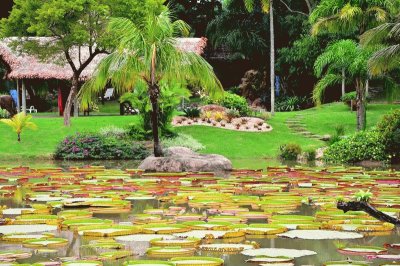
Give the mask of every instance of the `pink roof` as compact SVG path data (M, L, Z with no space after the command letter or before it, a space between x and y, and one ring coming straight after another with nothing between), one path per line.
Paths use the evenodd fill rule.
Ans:
M68 80L72 78L72 70L62 55L53 57L51 60L44 61L34 56L23 53L11 47L13 42L18 40L16 37L2 39L0 42L0 60L3 60L9 68L9 72L7 74L7 78L12 79L49 79ZM183 51L194 52L201 55L204 51L207 41L205 38L177 38L176 47ZM92 74L99 63L105 56L104 53L96 56L92 62L88 65L81 75L81 79L84 80L88 79ZM73 48L71 52L71 56L74 62L78 63L78 48ZM83 60L88 57L89 51L88 47L81 47L81 57ZM52 38L46 37L32 37L35 41L44 42L48 42L52 40Z

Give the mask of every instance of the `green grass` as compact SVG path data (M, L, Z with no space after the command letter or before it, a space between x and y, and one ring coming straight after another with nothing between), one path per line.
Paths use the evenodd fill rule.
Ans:
M356 126L356 117L355 112L350 112L348 107L341 103L337 103L298 112L278 113L268 122L273 128L273 132L259 133L248 133L202 126L179 127L176 131L191 135L207 147L203 153L215 153L224 155L233 161L235 167L261 168L266 165L267 160L276 159L280 145L287 143L299 143L304 150L324 146L323 142L305 137L292 133L286 125L286 120L293 117L297 114L301 114L308 130L317 134L333 134L335 126L340 124L344 126L347 134L354 133ZM134 116L92 116L73 119L71 128L64 128L62 118L37 117L33 120L40 128L36 131L23 131L21 144L16 141L16 134L5 125L0 123L0 156L2 160L45 158L49 158L57 145L65 136L78 132L97 131L101 128L111 125L122 127L137 120ZM400 107L399 105L372 104L368 106L367 120L368 127L372 127L387 112ZM111 103L104 108L115 111L115 105ZM272 164L279 164L276 160Z

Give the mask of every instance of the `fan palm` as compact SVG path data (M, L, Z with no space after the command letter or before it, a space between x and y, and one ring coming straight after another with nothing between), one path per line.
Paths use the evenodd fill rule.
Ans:
M17 134L17 139L19 143L21 140L21 134L24 129L30 129L34 130L37 129L37 125L30 121L33 117L31 115L27 115L23 112L20 112L14 116L10 119L4 119L0 120L0 122L1 122L7 125L13 129Z
M326 68L326 73L322 79L318 82L315 88L313 96L314 100L317 104L320 104L322 94L328 86L331 86L337 83L337 81L341 80L342 86L342 96L345 94L346 76L349 67L353 59L355 58L357 49L357 45L354 41L350 40L340 40L328 46L323 53L319 56L315 62L314 66L314 70L317 77L320 78Z
M85 83L80 93L81 102L85 107L109 82L113 85L118 93L122 93L133 90L138 83L145 82L147 86L152 109L152 129L154 145L154 156L163 156L159 138L159 124L158 117L159 109L160 83L167 84L176 83L197 85L215 97L222 95L222 86L215 75L211 66L199 55L193 52L187 52L176 48L177 36L190 32L187 24L179 20L172 22L168 9L160 14L148 16L142 25L137 25L125 18L117 18L111 19L109 27L120 33L118 47L101 62L97 68L92 79Z
M270 77L271 100L271 114L274 115L275 111L275 38L274 23L273 0L243 0L247 9L250 11L254 10L254 7L256 3L256 1L260 1L263 12L268 13L269 13L270 21Z

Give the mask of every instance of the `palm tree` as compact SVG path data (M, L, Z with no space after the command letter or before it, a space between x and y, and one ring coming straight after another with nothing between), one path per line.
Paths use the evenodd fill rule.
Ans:
M392 70L399 68L400 64L400 13L394 21L389 23L385 23L366 32L361 36L361 45L368 46L378 44L382 44L386 46L373 54L368 63L369 67L370 74L374 76L379 75Z
M340 40L328 46L325 50L317 59L314 64L314 70L317 77L322 79L316 84L313 93L313 97L314 101L317 105L321 104L321 99L324 92L327 87L334 85L340 81L342 86L342 96L345 94L346 78L349 68L357 53L357 43L351 40ZM325 70L325 74L322 78L322 76Z
M17 134L17 139L19 143L21 140L21 134L24 129L31 129L33 130L37 129L37 125L30 121L33 117L31 115L27 115L23 112L20 112L12 117L11 119L6 119L0 120L0 122L1 122L11 127Z
M80 94L81 100L84 107L110 83L115 87L118 94L133 90L138 82L145 82L147 86L152 109L152 129L154 145L154 153L155 157L163 156L159 138L159 126L158 115L159 111L160 83L167 84L177 83L185 84L190 83L198 86L210 93L213 98L222 95L223 87L215 75L211 66L199 55L193 52L186 52L176 48L177 36L181 34L187 34L189 30L187 24L179 20L172 22L169 10L167 10L158 15L154 14L145 19L142 25L136 25L130 20L123 18L112 18L109 27L120 33L117 48L100 63L95 72L93 78L84 85Z
M360 36L369 29L387 21L390 16L390 10L393 6L393 0L322 0L310 15L310 21L312 25L312 34L317 35L322 33L345 34L351 34L356 33ZM363 90L357 90L357 129L361 130L365 129L366 116L365 107L365 95L368 90L369 82L369 77L367 76L357 87Z
M269 13L270 21L270 30L269 28L270 34L270 79L271 99L271 115L275 115L275 42L274 21L273 4L274 4L273 0L258 0L260 1L263 12L268 13ZM256 0L243 0L247 9L250 11L254 11L255 2Z

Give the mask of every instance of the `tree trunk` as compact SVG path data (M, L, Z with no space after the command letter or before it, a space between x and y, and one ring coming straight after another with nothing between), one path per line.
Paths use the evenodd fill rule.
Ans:
M70 92L67 100L65 105L64 114L64 125L69 127L71 124L71 112L72 106L74 102L75 98L77 94L78 84L78 77L75 75L74 75L72 80L72 84Z
M343 67L342 72L342 97L344 96L346 92L345 91L345 85L346 79L345 70Z
M400 226L400 220L384 213L378 210L371 205L367 202L363 201L356 201L352 202L338 202L337 204L337 208L344 211L345 213L348 211L363 211L367 213L373 217L381 221L391 223L395 225Z
M271 98L271 115L275 115L275 45L274 24L273 4L273 0L270 0L270 51L270 78Z
M154 156L157 157L162 157L163 155L162 149L160 143L158 127L159 122L158 115L159 110L158 101L158 97L150 97L152 106L152 126L153 142ZM149 87L150 96L151 95L157 96L159 88L157 87Z
M18 133L17 134L17 139L19 143L21 140L21 136L20 135L22 134Z
M360 131L365 130L366 126L366 106L365 102L366 102L365 90L365 86L362 80L357 78L356 83L356 91L357 95L356 99L357 113L357 130Z
M160 93L160 89L156 79L156 60L157 50L155 45L153 45L152 58L150 69L150 78L151 78L148 90L149 95L152 106L152 131L153 135L154 155L156 157L162 157L163 155L162 149L160 143L158 127L158 119L159 121L158 114L159 110L158 101Z

